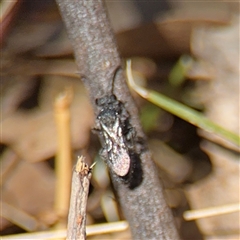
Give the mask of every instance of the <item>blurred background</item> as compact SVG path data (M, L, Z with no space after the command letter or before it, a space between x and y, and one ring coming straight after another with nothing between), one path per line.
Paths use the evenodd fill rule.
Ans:
M124 220L108 174L107 167L98 155L100 144L97 137L90 131L94 126L94 117L87 93L77 73L71 46L55 1L2 0L0 4L1 11L1 31L0 35L1 49L1 143L0 147L1 167L1 235L13 234L63 228L66 224L67 211L59 212L58 206L63 199L56 197L56 186L59 186L59 176L56 172L60 163L55 159L62 155L62 139L61 131L69 133L69 141L65 142L69 165L68 174L61 173L62 178L71 173L78 156L83 155L89 165L97 161L93 171L87 209L87 225ZM137 83L148 89L153 89L202 113L208 118L239 135L239 2L205 1L147 1L129 0L127 1L105 1L109 16L123 60L131 58ZM239 148L226 140L206 132L144 100L133 91L133 96L138 106L143 128L148 138L148 142L161 179L164 183L168 203L172 210L182 239L226 239L239 239L239 212L187 221L182 217L185 211L191 209L200 209L239 203ZM132 239L128 229L120 232L92 236L88 239ZM62 108L57 103L62 99L67 120L62 127L58 115ZM64 194L69 198L70 184Z

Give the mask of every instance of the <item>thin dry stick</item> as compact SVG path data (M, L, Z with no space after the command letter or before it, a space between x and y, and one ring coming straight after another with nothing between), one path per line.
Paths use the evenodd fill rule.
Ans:
M57 181L56 181L55 204L55 210L57 214L63 222L66 218L68 213L69 206L70 192L71 181L72 165L71 144L70 125L70 112L69 108L71 103L72 97L72 93L70 89L67 89L64 93L59 95L56 100L54 108L55 112L55 116L57 129L58 141L58 147L56 155L55 163L56 169L56 177Z
M39 239L50 240L62 238L66 238L66 229L62 229L64 230L53 230L30 233L18 234L9 235L1 237L1 240L6 239L6 240L27 239ZM125 221L121 221L119 222L114 222L110 223L98 224L91 225L86 227L87 236L92 236L101 234L105 234L117 232L126 230L128 227L128 223Z
M75 169L73 173L72 182L72 187L70 205L68 220L67 235L67 239L71 240L75 239L76 240L82 240L86 239L86 208L88 196L90 182L91 174L91 170L93 166L93 165L89 168L87 164L83 161L83 157L80 157L76 165Z
M185 211L183 215L184 219L188 221L194 220L202 218L210 217L219 215L231 213L235 212L240 211L240 204L238 203L234 203L236 204L231 204L214 207L204 208L202 209Z

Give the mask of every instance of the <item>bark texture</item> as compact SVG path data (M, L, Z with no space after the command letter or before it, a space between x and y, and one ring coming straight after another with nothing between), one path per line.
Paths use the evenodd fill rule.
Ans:
M83 81L89 93L96 117L99 113L99 109L94 102L99 98L110 93L109 87L112 82L112 77L115 70L121 64L121 60L118 51L114 36L106 12L103 1L99 0L90 1L82 0L56 0L66 26L68 34L73 46L77 65L81 76L84 76ZM179 239L178 233L176 229L171 211L167 205L164 197L163 188L157 175L153 161L152 162L150 153L147 149L141 156L141 160L143 179L138 187L131 189L114 175L112 175L113 184L117 192L122 209L131 229L133 239L164 239L175 240ZM130 119L132 126L136 129L138 136L145 138L138 118L138 112L126 84L122 70L117 75L114 84L114 93L120 101L124 103L126 108L130 114Z

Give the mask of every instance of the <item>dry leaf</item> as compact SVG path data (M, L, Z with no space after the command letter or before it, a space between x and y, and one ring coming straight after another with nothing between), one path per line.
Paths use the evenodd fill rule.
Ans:
M194 31L192 46L194 54L215 69L215 78L210 81L200 82L197 91L205 108L205 115L213 121L234 132L239 134L239 54L237 50L239 47L239 17L235 16L231 25L219 28L199 28ZM240 201L239 186L239 179L240 169L239 154L206 141L202 145L202 149L208 154L213 165L213 172L206 178L186 188L187 196L191 206L194 209L198 209L236 203ZM239 212L218 216L205 218L196 221L204 235L212 235L219 239L224 235L228 240L237 232L239 232ZM235 146L231 145L225 140L219 137L214 137L209 133L203 131L199 131L201 135L210 140L231 148L237 150Z
M71 122L72 136L72 145L73 149L80 149L86 147L88 143L91 129L93 125L93 113L85 93L78 89L83 89L80 87L76 88L76 84L81 85L79 81L75 79L72 83L66 80L61 82L61 77L48 79L50 84L42 88L42 97L40 97L40 109L29 111L31 112L22 111L18 111L5 118L2 123L2 135L1 142L11 147L18 155L21 158L28 161L40 161L54 156L56 150L57 138L54 115L53 112L53 105L50 104L60 91L60 89L64 90L63 86L73 86L75 91L75 97L72 104L71 113L72 118ZM58 89L54 87L58 85ZM73 84L75 81L75 87Z
M29 214L35 216L43 212L52 208L53 202L55 180L54 173L46 163L30 163L25 161L19 160L12 170L5 177L4 182L2 188L2 200L20 210L25 211ZM6 158L1 160L3 163L9 159Z

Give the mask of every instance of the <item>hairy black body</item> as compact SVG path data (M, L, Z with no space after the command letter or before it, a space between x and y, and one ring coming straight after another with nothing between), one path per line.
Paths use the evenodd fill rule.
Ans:
M136 132L134 128L130 122L130 116L123 103L117 99L117 97L113 94L111 89L111 94L105 96L96 100L96 103L100 110L96 120L96 130L98 130L103 148L100 151L100 155L106 162L109 166L112 171L118 176L131 186L133 187L141 182L142 178L141 162L140 157L141 152L143 148L142 146L142 142L139 137L136 136ZM119 68L117 68L114 74L113 81L114 86L114 80Z

